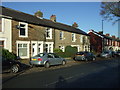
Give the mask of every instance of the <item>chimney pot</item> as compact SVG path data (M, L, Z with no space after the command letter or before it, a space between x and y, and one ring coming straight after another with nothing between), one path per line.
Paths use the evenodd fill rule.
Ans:
M116 38L114 35L111 37L115 39Z
M111 35L107 33L106 36L110 36Z
M50 20L51 20L55 22L56 22L56 15L51 15Z

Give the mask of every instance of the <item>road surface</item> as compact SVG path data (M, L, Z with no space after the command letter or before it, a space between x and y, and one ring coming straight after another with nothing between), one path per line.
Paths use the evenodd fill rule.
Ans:
M120 74L119 70L120 66L120 60L116 59L114 60L103 60L88 62L71 66L72 67L58 68L60 69L49 70L38 72L36 72L28 74L22 74L4 83L2 88L120 88Z

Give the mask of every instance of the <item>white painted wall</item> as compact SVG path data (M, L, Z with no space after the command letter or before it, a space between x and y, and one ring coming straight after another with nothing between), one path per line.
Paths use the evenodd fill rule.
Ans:
M0 32L0 40L4 40L4 48L10 50L8 51L12 52L12 20L11 19L3 18L2 19L2 32Z

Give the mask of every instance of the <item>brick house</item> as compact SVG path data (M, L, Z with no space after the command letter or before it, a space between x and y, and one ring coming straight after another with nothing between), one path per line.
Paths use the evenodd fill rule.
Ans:
M104 35L103 33L94 31L95 30L89 30L88 34L90 35L90 42L91 46L90 44L91 48L91 51L96 51L94 52L100 53L105 50L110 50L115 51L120 50L120 39L115 37L116 36L112 36L112 37L108 34Z
M89 39L90 41L89 35L84 32L81 30L75 27L64 24L59 24L61 23L57 24L60 25L58 26L63 28L61 29L62 28L56 29L55 30L55 36L54 34L55 38L54 44L55 46L53 47L61 49L64 53L66 46L78 47L77 48L77 50L80 51L90 51L90 43ZM56 22L56 16L54 15L50 16L52 17L52 21Z
M59 48L63 50L64 52L64 48L69 45L74 46L78 48L78 51L83 50L89 50L89 44L90 46L89 39L89 35L83 31L77 28L64 24L56 22L56 16L54 15L53 14L50 18L50 20L42 18L39 18L35 16L18 11L4 7L2 5L2 14L0 15L1 19L0 21L2 22L1 25L2 27L0 31L0 38L1 46L2 46L7 49L11 52L15 53L18 56L23 59L27 59L38 54L39 53L47 52L51 52L52 53L54 48ZM64 33L64 35L61 34Z

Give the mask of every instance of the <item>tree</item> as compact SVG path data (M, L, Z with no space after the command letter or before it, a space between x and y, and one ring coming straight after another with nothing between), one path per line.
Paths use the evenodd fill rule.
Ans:
M43 13L39 10L33 14L38 17L43 17Z
M120 16L120 2L102 2L101 4L101 8L100 15L102 15L104 19L109 21L114 19L113 25L114 24L119 20L120 20L119 18Z

